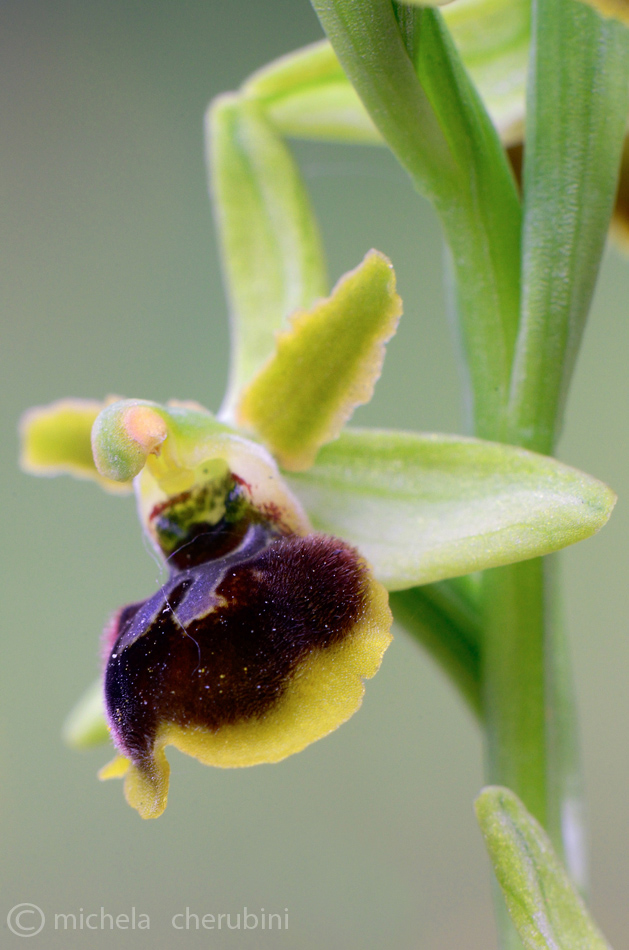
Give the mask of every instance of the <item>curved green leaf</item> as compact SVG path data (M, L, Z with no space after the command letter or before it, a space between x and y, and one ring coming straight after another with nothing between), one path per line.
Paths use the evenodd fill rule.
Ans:
M600 481L549 458L506 445L459 437L370 430L346 430L337 441L322 448L311 470L287 477L318 529L345 538L357 546L372 565L378 578L391 590L397 590L546 554L593 535L607 520L615 502L615 494Z
M402 29L390 0L311 0L343 66L383 138L418 189L433 203L443 225L456 279L456 299L474 403L475 427L480 434L498 433L508 392L518 321L520 265L520 206L515 184L501 144L478 93L467 74L440 14L435 9L410 9Z
M329 42L324 40L285 55L253 73L241 88L243 96L255 100L262 106L266 118L282 135L310 139L363 144L383 144L383 140L342 68ZM463 61L480 94L503 141L508 144L521 140L523 134L524 102L530 38L530 0L458 0L443 9L443 16Z
M513 922L527 950L610 950L609 946L589 915L588 911L553 849L548 837L540 825L527 811L518 797L507 788L491 786L484 789L475 804L477 816L495 872Z

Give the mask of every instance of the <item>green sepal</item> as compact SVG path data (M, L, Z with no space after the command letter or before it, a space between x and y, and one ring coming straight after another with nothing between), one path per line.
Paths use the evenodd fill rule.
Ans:
M307 468L312 464L320 446L336 437L357 405L368 402L381 371L386 343L395 332L403 305L395 290L395 275L390 261L382 254L372 249L358 267L340 279L329 298L320 301L309 311L294 314L286 331L277 335L275 353L244 392L236 410L238 421L254 430L266 443L284 468L295 471Z
M283 135L310 139L352 143L383 144L382 139L343 70L330 44L326 41L321 41L282 57L254 73L243 85L242 92L245 97L256 100L261 106L269 122Z
M29 409L22 417L20 422L21 454L20 463L23 470L31 474L45 476L68 474L78 478L96 481L102 487L111 492L123 493L132 491L131 483L123 480L114 480L101 474L94 463L91 445L91 433L94 422L106 404L95 400L63 399L46 406Z
M511 917L526 950L610 950L609 946L591 918L586 907L553 849L547 834L511 790L498 786L489 786L482 791L475 804L476 812L497 880L502 890Z
M231 314L231 363L228 390L220 415L227 420L240 391L262 366L274 349L274 334L294 310L311 306L316 299L328 290L323 255L316 221L298 170L288 150L266 118L260 104L235 95L224 95L214 101L207 113L207 140L208 166Z
M90 686L69 714L63 726L63 738L67 745L76 750L83 750L110 742L110 733L105 717L102 679L99 679Z
M378 579L391 590L398 590L546 554L593 535L607 521L617 496L601 482L555 460L508 445L451 436L370 430L346 430L336 441L322 448L312 469L286 477L317 529L343 538L356 545L371 564Z

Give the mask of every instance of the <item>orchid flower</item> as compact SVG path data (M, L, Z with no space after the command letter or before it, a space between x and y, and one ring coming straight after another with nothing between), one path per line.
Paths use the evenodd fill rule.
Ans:
M79 748L111 737L118 754L100 777L124 776L127 801L145 818L158 817L166 806L170 773L164 749L171 744L205 764L232 767L279 761L332 731L360 708L366 679L374 675L391 640L390 590L397 619L411 628L427 585L555 551L595 533L608 519L616 497L600 482L550 458L509 445L463 437L345 428L356 406L369 401L402 309L390 260L374 250L328 294L317 225L298 172L280 134L311 134L367 141L378 136L327 44L319 44L256 75L239 93L218 98L209 112L209 167L232 319L232 347L228 391L216 416L199 405L176 401L164 406L142 399L64 400L28 411L22 423L24 469L38 475L70 474L92 479L113 493L135 492L141 526L169 574L159 591L116 612L104 631L102 679L71 715L66 735ZM447 637L435 620L427 619L452 675L468 682L468 699L478 708L478 646L451 607L454 594L473 612L474 582L443 588L438 617L447 619Z

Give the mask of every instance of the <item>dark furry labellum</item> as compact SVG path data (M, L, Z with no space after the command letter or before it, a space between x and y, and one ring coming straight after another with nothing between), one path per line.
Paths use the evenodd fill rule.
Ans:
M210 765L237 766L280 760L334 729L360 706L363 678L375 674L389 639L390 618L386 595L356 551L338 539L321 535L279 535L275 527L245 515L227 528L224 518L215 525L194 523L194 528L170 554L170 580L149 600L123 609L109 635L110 651L105 670L105 699L112 735L125 760L115 760L103 776L125 773L127 798L146 818L159 815L167 803L168 767L163 748L170 743Z

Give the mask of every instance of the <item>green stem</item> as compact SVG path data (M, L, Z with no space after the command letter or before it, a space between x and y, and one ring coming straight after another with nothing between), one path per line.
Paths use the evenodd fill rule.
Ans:
M485 619L482 668L488 783L504 785L515 791L535 817L545 826L554 845L578 885L585 887L586 873L583 840L580 766L578 748L576 712L566 642L558 611L557 557L520 562L486 573L484 580ZM505 912L502 894L497 889L495 896L502 948L514 950L522 946Z
M561 836L549 828L549 819L552 808L548 800L548 749L546 723L546 700L554 705L546 677L546 594L544 582L544 563L540 558L485 572L483 589L485 612L482 671L486 749L486 774L488 784L503 785L515 791L532 814L549 830L552 839L561 854ZM522 950L522 946L508 915L500 889L494 886L494 901L502 950Z
M549 805L546 792L547 774L545 599L543 560L534 559L487 572L484 587L486 609L484 633L483 672L483 686L486 723L488 777L490 782L507 786L517 792L529 810L544 826L548 827Z

